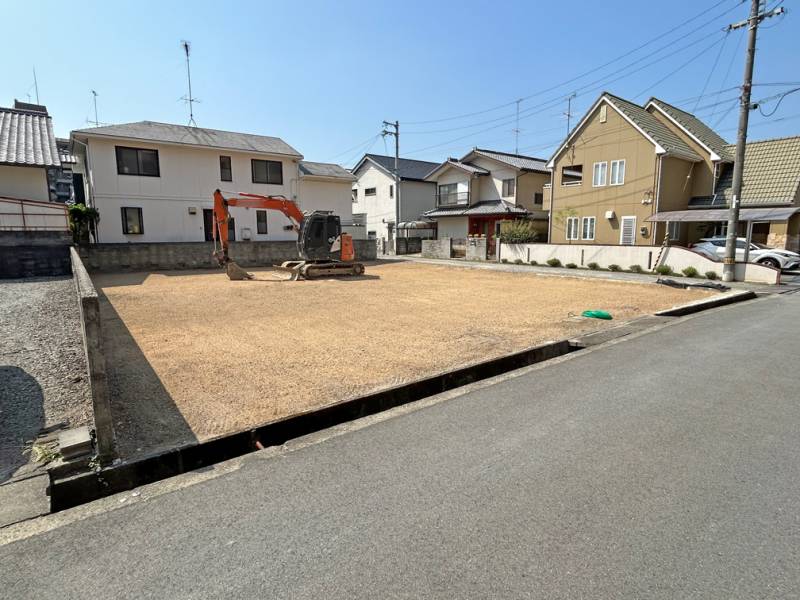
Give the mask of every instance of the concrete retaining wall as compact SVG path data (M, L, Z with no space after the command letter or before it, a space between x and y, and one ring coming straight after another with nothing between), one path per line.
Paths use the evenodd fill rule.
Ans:
M674 246L665 248L657 266L655 262L659 254L660 247L636 246L621 246L578 244L567 245L559 244L501 244L500 258L513 262L519 258L526 263L534 260L541 264L552 258L558 258L562 264L574 263L582 268L593 262L606 269L610 264L615 264L626 270L632 265L640 265L644 271L650 271L660 265L668 265L677 273L689 266L696 268L700 275L712 270L721 278L724 263L715 261L685 248ZM756 283L778 284L780 280L780 272L765 265L737 263L735 280Z
M422 240L421 252L423 257L430 258L447 259L451 258L452 239L448 237L443 238L432 240Z
M112 417L101 333L101 325L98 295L84 266L75 248L70 248L71 265L80 309L80 318L92 399L99 458L102 464L109 464L116 456L116 443Z
M69 247L72 242L71 233L63 231L0 231L0 278L18 278L44 276L55 276L66 275L71 272Z
M217 265L212 256L213 242L169 242L168 243L98 244L80 247L80 255L88 270L100 272L156 270L170 270L215 268ZM231 242L230 254L238 264L244 267L265 267L298 258L296 242L292 241L278 241L260 242ZM363 261L375 260L377 256L375 240L353 240L357 259Z
M396 239L396 254L411 254L420 253L422 249L422 239L418 237L412 237L408 238L402 237Z

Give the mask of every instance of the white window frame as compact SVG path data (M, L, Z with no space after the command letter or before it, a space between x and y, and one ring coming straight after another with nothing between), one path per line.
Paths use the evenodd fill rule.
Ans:
M601 162L595 162L593 165L593 172L592 187L602 187L606 185L608 180L608 164L605 160ZM599 171L600 178L598 176L598 167L601 167Z
M635 245L636 239L636 230L637 216L621 216L620 219L620 245ZM633 223L632 228L632 240L630 244L626 244L624 240L624 232L625 228L624 225L626 220L632 220Z
M589 217L582 217L581 224L581 240L595 240L596 218L597 217L591 216ZM586 226L589 222L591 225L591 236L587 235Z
M668 233L668 239L671 241L676 241L680 239L681 221L671 221L667 223Z
M566 240L579 240L579 217L568 217L566 220ZM573 223L574 225L574 232L573 229Z
M618 160L611 161L611 166L609 176L609 185L615 186L616 185L623 185L625 176L625 167L626 159L620 159ZM615 166L616 168L617 182L614 179Z

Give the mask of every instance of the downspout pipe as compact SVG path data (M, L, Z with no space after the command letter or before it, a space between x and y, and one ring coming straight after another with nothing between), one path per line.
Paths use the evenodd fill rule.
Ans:
M655 204L655 210L653 214L659 213L660 194L661 188L663 155L659 154L656 169L656 175L657 179L656 183ZM657 224L655 224L651 242L651 246L657 246L657 241L655 231Z

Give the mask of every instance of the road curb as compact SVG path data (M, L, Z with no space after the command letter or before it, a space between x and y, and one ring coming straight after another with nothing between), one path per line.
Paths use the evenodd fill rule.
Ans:
M713 296L664 310L656 312L654 316L665 317L674 317L683 316L710 309L757 298L757 294L751 290L735 290Z

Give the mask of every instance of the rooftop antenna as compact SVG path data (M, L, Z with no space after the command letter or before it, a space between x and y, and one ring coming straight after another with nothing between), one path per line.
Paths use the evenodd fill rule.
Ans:
M519 127L519 110L520 104L523 99L519 99L515 101L516 103L516 123L515 127L512 131L514 132L515 136L515 154L518 154L519 150L518 143L520 130Z
M39 96L38 85L35 68L35 65L33 68L34 88L35 86L36 101L37 105L40 104Z
M192 95L190 65L190 42L186 40L181 40L181 46L185 52L188 84L188 95L183 98L186 102L188 102L190 114L188 125L196 127L197 125L193 116L193 104L196 100Z
M94 123L95 127L99 127L100 123L99 123L97 107L97 101L98 93L92 89L91 93L93 96L94 114L95 118L94 122L88 121L90 123Z

